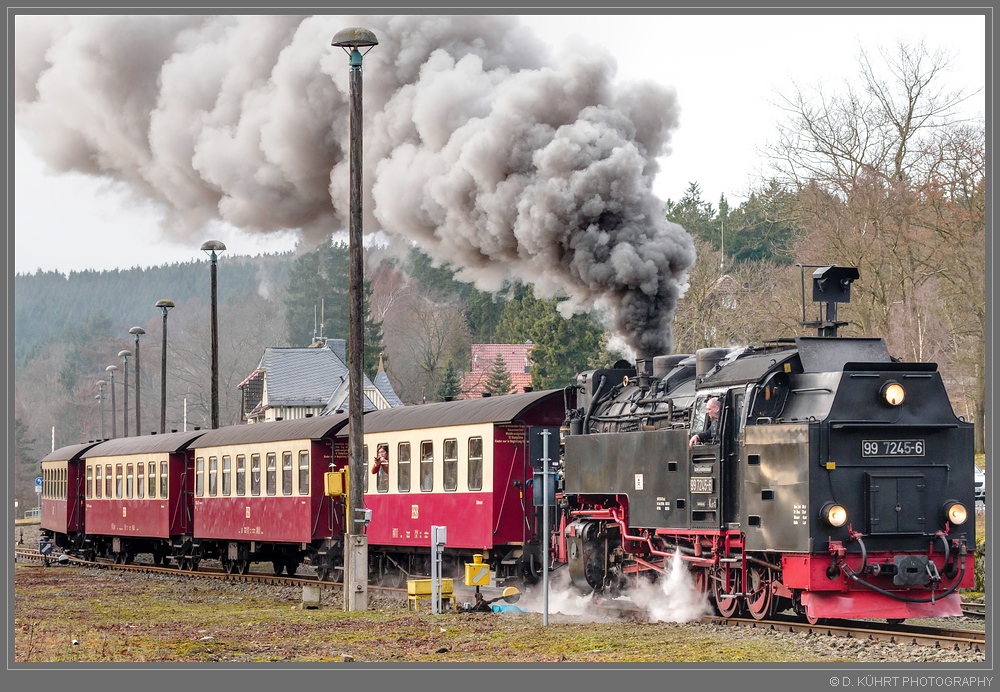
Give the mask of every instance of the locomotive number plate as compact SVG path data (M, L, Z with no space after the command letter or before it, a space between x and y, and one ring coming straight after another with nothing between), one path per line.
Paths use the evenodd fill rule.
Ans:
M912 439L910 440L862 440L862 457L868 457L925 456L925 441L921 439Z
M690 479L690 493L712 493L714 490L714 479L710 477L694 477Z

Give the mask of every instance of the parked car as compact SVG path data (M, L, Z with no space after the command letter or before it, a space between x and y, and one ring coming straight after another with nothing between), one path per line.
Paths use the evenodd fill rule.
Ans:
M986 499L986 472L975 465L975 500L985 503Z

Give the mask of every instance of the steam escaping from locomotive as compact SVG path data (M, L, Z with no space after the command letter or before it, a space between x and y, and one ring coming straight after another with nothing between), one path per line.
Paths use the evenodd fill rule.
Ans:
M154 201L162 212L163 230L179 240L200 234L208 222L222 221L254 233L300 232L308 248L346 227L349 210L349 94L347 57L330 45L332 35L343 27L364 26L376 32L380 44L364 58L364 162L366 229L383 231L404 247L414 242L438 263L451 262L461 279L493 291L512 277L532 284L538 297L560 297L565 314L599 307L611 313L615 333L641 356L672 351L671 321L695 257L692 240L682 228L665 220L664 204L651 193L651 185L678 121L679 109L673 91L653 83L617 84L614 57L596 46L569 46L556 57L514 17L428 16L373 17L19 16L15 18L15 109L17 125L52 169L101 176L124 184L138 199Z

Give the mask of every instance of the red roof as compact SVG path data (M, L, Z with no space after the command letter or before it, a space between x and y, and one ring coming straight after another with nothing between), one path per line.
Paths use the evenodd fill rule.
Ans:
M467 399L480 398L485 390L489 374L488 372L470 372L465 375L461 382L461 392L456 399ZM525 387L531 387L531 373L511 373L511 378L513 386L512 393L521 393L525 391Z
M461 391L457 398L462 399L481 398L491 370L498 354L503 357L511 377L514 393L519 393L531 386L530 363L527 358L533 344L529 343L523 344L472 344L471 370L462 378Z
M515 373L524 373L531 366L527 358L533 346L530 342L525 344L472 344L471 372L490 371L498 353L502 356L507 366L508 371Z

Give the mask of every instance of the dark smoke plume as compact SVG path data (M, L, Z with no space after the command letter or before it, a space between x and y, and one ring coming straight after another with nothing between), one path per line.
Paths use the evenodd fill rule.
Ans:
M680 111L671 90L653 83L616 85L614 57L597 46L568 47L556 57L514 17L426 16L371 17L225 16L16 16L15 21L15 120L37 153L55 170L80 172L116 180L163 208L165 230L177 237L197 235L207 222L218 219L253 233L298 230L309 247L346 228L349 211L349 97L347 56L330 42L339 29L361 25L375 31L380 43L364 58L365 229L415 242L436 261L453 263L462 279L495 291L507 277L530 282L539 297L563 297L566 312L597 307L611 312L615 331L641 356L672 350L671 320L695 257L692 241L683 228L665 221L663 203L650 193L658 156L665 154Z

